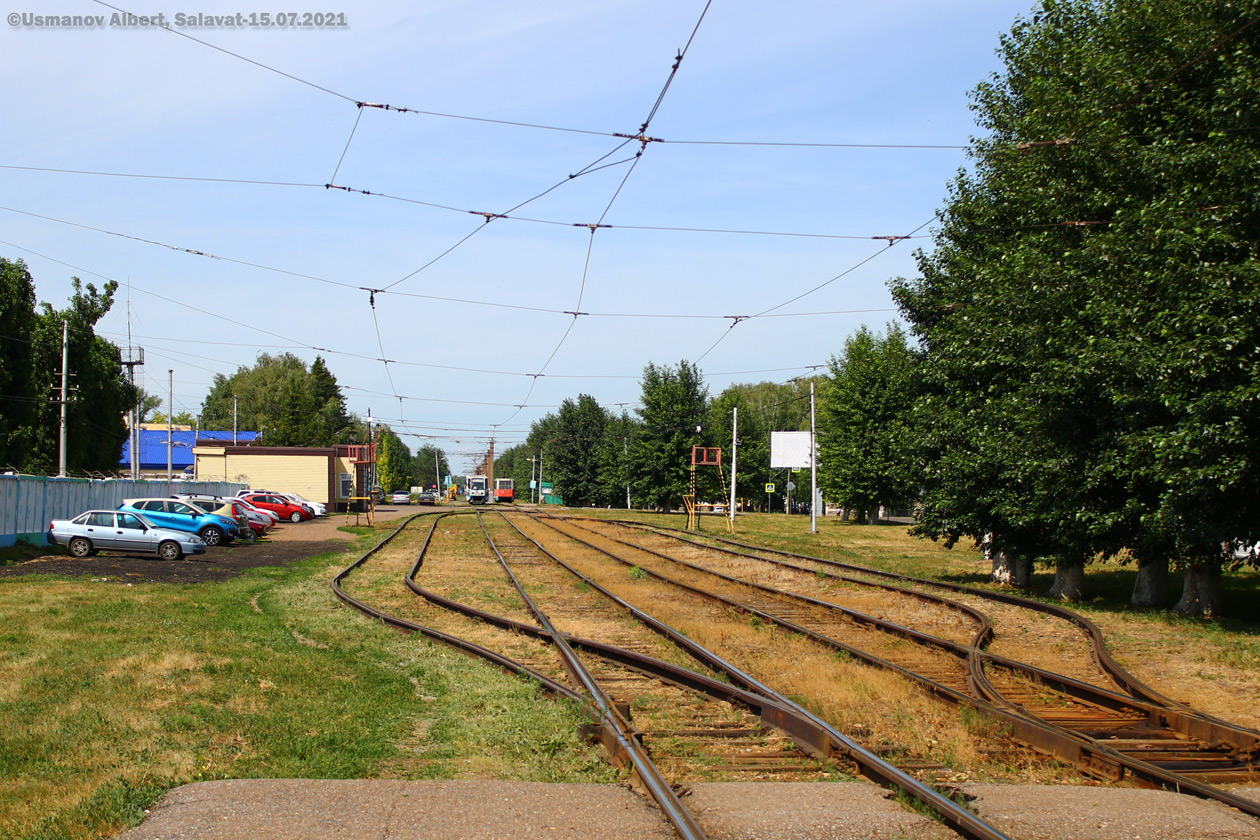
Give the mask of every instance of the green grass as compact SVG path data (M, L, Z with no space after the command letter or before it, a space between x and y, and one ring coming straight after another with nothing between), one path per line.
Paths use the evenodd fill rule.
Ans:
M0 839L107 837L142 818L143 810L172 785L207 779L274 777L313 778L456 778L464 776L551 781L605 781L616 777L577 732L584 718L570 703L540 702L538 687L417 637L403 636L342 606L327 588L329 580L354 554L317 557L290 567L262 568L224 583L188 585L144 584L133 585L32 575L0 581L0 738ZM381 536L377 532L358 540L360 552Z

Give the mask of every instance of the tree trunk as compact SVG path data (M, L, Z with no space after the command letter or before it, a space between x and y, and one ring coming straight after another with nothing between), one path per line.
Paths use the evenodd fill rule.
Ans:
M1222 575L1219 560L1185 568L1184 575L1183 593L1179 602L1173 607L1173 611L1187 616L1208 617L1218 614L1222 603Z
M1130 601L1131 606L1142 608L1156 608L1161 607L1166 603L1169 574L1169 566L1166 558L1157 560L1146 560L1138 558L1138 571Z
M1046 595L1050 597L1073 602L1084 600L1084 561L1077 561L1069 564L1061 563L1056 566L1054 583Z
M1031 579L1032 563L1028 558L1012 554L1000 549L992 549L986 545L985 553L991 558L992 564L991 579L995 582L1026 589L1030 585Z
M877 505L870 510L868 520L868 524L873 525L879 525L881 519L880 514L881 508Z

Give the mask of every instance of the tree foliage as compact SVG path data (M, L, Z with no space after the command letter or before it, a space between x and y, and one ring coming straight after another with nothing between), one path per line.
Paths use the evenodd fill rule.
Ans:
M705 445L703 426L706 417L708 393L698 366L683 360L675 367L648 364L643 371L641 406L637 411L642 425L632 444L631 478L634 495L645 506L663 509L678 508L690 488L690 463L692 446ZM705 473L700 477L713 486L702 487L711 495L720 491L715 478Z
M386 494L399 490L410 490L413 473L413 460L409 449L397 434L387 425L382 424L374 428L373 435L377 445L377 482Z
M119 348L95 334L95 326L111 307L117 283L109 280L101 289L71 277L73 293L66 307L59 310L44 302L36 309L33 279L23 261L0 261L0 464L28 473L49 474L57 472L60 452L60 372L62 368L63 322L68 325L67 470L72 474L112 474L118 470L122 444L128 436L123 414L135 403L137 390L123 379Z
M449 463L444 451L432 445L425 445L420 447L412 460L413 467L412 472L413 481L416 486L428 488L434 485L441 487L445 477L451 474ZM496 475L500 474L496 465Z
M555 417L554 438L550 447L550 478L554 481L556 492L571 506L602 506L608 503L600 477L601 448L609 420L608 412L591 396L582 393L576 400L565 399Z
M361 420L346 412L345 399L337 382L320 356L308 367L303 360L289 353L274 355L260 354L253 368L240 367L230 378L217 373L202 407L202 426L207 429L232 430L236 411L236 429L261 432L266 445L330 447L337 444L362 443L366 430Z
M893 284L897 299L927 351L924 398L917 406L927 442L923 532L937 537L983 539L1069 567L1128 548L1142 557L1180 564L1209 582L1192 600L1212 602L1211 578L1235 559L1221 546L1260 536L1253 512L1260 501L1260 267L1260 210L1254 188L1260 168L1255 120L1260 99L1260 32L1246 26L1260 11L1255 1L1047 0L1038 14L1017 23L1000 47L1005 71L977 89L974 100L980 124L991 135L973 145L974 168L955 179L931 255L919 254L920 278Z
M817 400L817 441L819 460L819 483L828 497L841 506L864 512L876 512L880 506L901 507L917 496L918 480L910 418L919 380L916 353L909 347L904 331L891 324L882 336L864 327L846 340L842 353L830 359L829 375Z
M0 409L0 465L22 468L34 438L42 389L50 383L40 382L38 390L35 381L31 340L36 320L34 282L24 262L20 260L13 262L0 258Z

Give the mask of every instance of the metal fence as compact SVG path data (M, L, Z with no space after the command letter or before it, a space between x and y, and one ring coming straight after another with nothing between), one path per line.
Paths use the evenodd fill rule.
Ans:
M134 481L129 479L107 480L64 478L19 475L0 475L0 547L13 545L19 541L41 546L47 544L46 534L50 520L71 518L88 509L116 509L126 498L168 497L175 493L196 493L231 496L246 486L240 483L151 480Z

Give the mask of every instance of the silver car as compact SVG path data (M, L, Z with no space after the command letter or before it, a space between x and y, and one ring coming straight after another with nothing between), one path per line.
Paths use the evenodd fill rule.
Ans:
M86 558L100 550L153 554L164 560L179 560L186 554L204 554L208 545L195 534L159 527L139 514L128 511L104 510L89 510L70 520L54 520L50 524L47 536L49 542L66 546L72 555Z

